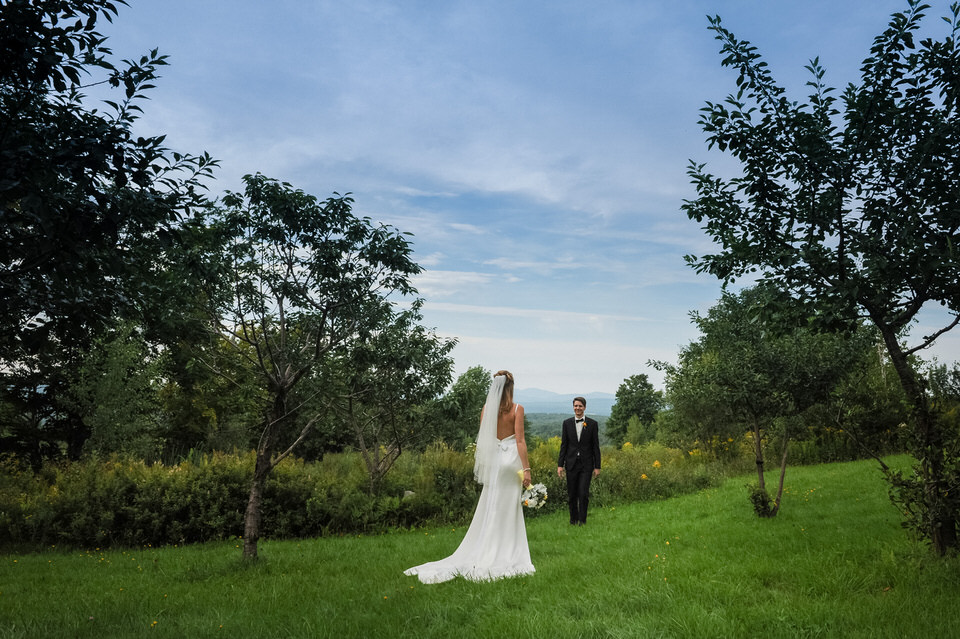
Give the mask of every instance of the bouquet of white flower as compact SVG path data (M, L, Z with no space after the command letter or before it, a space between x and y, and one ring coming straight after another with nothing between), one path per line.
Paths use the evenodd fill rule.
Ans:
M530 486L524 490L521 496L521 502L524 507L538 509L542 507L546 501L548 496L545 484L539 483Z

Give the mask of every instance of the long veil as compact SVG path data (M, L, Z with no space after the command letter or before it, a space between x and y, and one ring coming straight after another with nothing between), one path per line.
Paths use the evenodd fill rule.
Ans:
M500 375L494 377L487 396L482 415L476 442L474 475L477 482L481 484L486 484L492 480L497 470L496 458L497 444L497 426L501 396L506 380L506 376Z
M482 414L475 456L475 478L483 485L472 520L458 548L449 557L415 566L403 572L408 575L417 575L421 583L439 583L459 576L472 581L483 581L536 573L531 560L520 498L522 486L514 472L522 466L515 441L503 444L497 441L497 425L500 401L506 382L506 376L498 376L493 379Z

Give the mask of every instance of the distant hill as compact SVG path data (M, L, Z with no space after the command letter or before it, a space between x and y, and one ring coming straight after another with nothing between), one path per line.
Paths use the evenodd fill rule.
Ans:
M526 413L572 414L572 402L574 395L562 394L535 388L516 390L514 395L517 402L523 405ZM586 414L594 417L610 415L611 409L616 400L615 394L595 392L582 394L587 401Z

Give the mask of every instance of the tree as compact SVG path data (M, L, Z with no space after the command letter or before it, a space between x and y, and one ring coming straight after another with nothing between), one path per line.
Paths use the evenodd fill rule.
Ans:
M84 427L81 416L64 409L62 405L69 388L70 378L81 367L81 358L78 352L58 353L49 348L22 358L17 363L7 365L0 375L0 452L9 453L26 460L36 469L40 468L44 460L57 459L64 455L75 460L80 456L89 431Z
M216 334L212 340L184 339L165 346L164 384L158 394L161 407L162 422L160 434L162 439L164 460L178 460L192 450L216 450L223 451L246 450L257 444L255 433L265 396L255 369L248 358L239 354L244 346L230 342ZM216 371L210 369L204 362L216 362Z
M830 446L828 439L836 439L835 432L839 432L857 458L870 456L882 463L882 455L904 451L904 424L910 420L907 400L882 343L877 342L874 352L864 357L865 364L860 370L852 369L849 375L833 392L829 402L822 407L823 423L832 423L836 427L827 433L819 428L815 435L820 439L821 449ZM912 366L919 367L923 364L914 358L910 359ZM849 459L852 455L848 454L836 459ZM821 457L829 462L833 459Z
M657 414L663 406L663 394L659 391L655 390L645 374L636 374L625 379L616 392L616 399L606 424L606 433L610 440L621 446L625 441L631 418L636 417L640 424L651 426Z
M220 335L256 370L265 397L253 476L244 521L244 558L255 560L260 532L263 489L269 473L301 443L322 414L316 410L303 416L303 409L324 398L325 387L307 387L302 383L327 362L351 346L371 339L382 326L369 320L368 311L382 309L383 298L393 293L407 295L416 292L408 280L421 269L410 258L412 249L405 235L386 225L374 226L370 220L352 215L352 197L335 195L322 202L292 186L257 174L245 176L244 193L227 193L223 199L225 208L216 224L222 234L222 253L213 260L223 268L208 290L211 321Z
M939 554L956 547L960 492L953 433L944 430L908 357L960 323L960 263L956 251L960 237L960 56L960 4L951 4L950 31L942 40L925 39L917 43L914 36L928 6L917 0L908 0L906 12L894 14L862 64L860 84L850 84L838 99L824 82L824 71L815 57L809 65L811 94L806 102L789 101L755 48L723 28L719 17L710 18L710 28L722 44L723 65L738 70L737 91L723 103L707 103L700 121L710 146L730 153L742 164L742 175L729 180L712 176L702 164L691 164L689 171L698 195L683 205L688 217L699 222L720 247L718 254L687 258L696 271L710 273L728 283L746 275L778 285L785 295L771 298L765 313L786 320L808 320L821 327L844 330L865 317L877 328L912 408L914 435L911 451L918 461L915 481L887 471L902 499L920 499L911 511L923 513L914 523ZM904 331L927 303L943 305L951 314L943 326L910 347L900 342ZM790 313L798 301L804 313Z
M19 343L26 348L44 342L52 332L62 340L84 334L91 323L113 320L117 309L138 298L136 286L125 286L131 273L145 270L136 249L141 241L173 242L177 217L203 201L197 189L213 165L208 156L187 156L171 152L163 146L163 137L134 137L131 128L141 109L139 105L167 58L155 50L137 60L116 65L96 28L97 19L117 15L115 3L105 0L77 0L55 3L5 2L0 7L0 126L0 205L5 223L0 227L0 321L5 355ZM108 111L86 108L84 90L94 84L106 84L121 91L115 101L105 100Z
M336 369L332 386L339 389L338 396L331 403L341 422L349 425L354 435L353 442L365 464L370 478L369 489L371 495L377 494L382 480L406 447L415 443L427 444L433 441L437 432L436 425L421 419L423 405L438 396L451 380L453 363L448 354L457 342L440 338L420 324L422 301L418 300L408 309L398 312L383 300L373 300L380 308L369 308L365 320L373 325L368 339L349 344L342 362Z
M780 510L790 441L796 437L798 418L814 406L829 399L833 391L871 350L872 335L862 330L852 335L822 334L805 327L796 328L788 333L773 334L763 323L755 321L755 306L765 300L761 289L747 289L736 296L726 292L706 316L692 314L702 337L681 351L679 365L675 367L665 366L668 397L676 419L687 422L690 435L702 440L740 438L746 430L752 437L757 473L757 484L750 497L759 516L775 516ZM769 497L765 479L766 463L763 445L773 436L780 441L779 484L773 500Z
M162 266L169 249L177 244L180 220L205 202L201 186L216 163L207 156L180 155L164 147L163 136L137 137L131 129L166 57L154 50L138 59L115 63L96 22L117 15L116 3L109 0L66 0L54 3L13 0L0 3L0 252L0 368L4 401L19 405L25 400L42 416L27 433L11 422L0 425L30 456L56 454L64 447L72 456L82 449L83 429L79 416L64 413L66 380L77 373L75 351L88 351L95 338L122 319L153 319L143 306L167 294ZM108 99L92 109L84 92L94 87Z
M157 459L159 451L159 410L158 389L161 377L162 359L152 352L133 323L121 323L108 337L98 339L84 358L75 378L71 380L66 396L74 405L74 412L80 415L90 434L84 445L85 452L103 455L123 453L151 461Z
M429 404L426 410L426 419L437 424L438 428L437 438L459 449L463 449L475 440L479 424L481 412L492 380L492 373L481 366L472 366L460 375L447 392L440 398Z

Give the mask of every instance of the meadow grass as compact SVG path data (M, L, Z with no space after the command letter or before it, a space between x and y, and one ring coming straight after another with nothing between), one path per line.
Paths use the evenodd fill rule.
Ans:
M261 561L251 565L241 562L239 542L119 551L50 551L0 556L0 637L359 637L564 637L870 637L960 636L960 559L939 559L903 531L875 462L856 462L789 469L782 512L774 519L756 519L746 495L747 476L733 479L716 488L666 500L593 509L587 527L569 527L564 512L529 518L526 524L536 575L490 583L452 582L427 586L401 573L405 568L450 554L465 530L447 527L368 536L261 542Z

